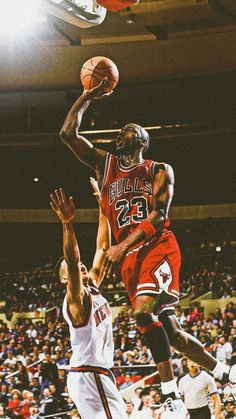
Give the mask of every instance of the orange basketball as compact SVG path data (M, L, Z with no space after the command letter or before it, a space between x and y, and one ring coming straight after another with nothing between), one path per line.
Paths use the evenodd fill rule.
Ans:
M119 78L119 72L117 67L113 61L106 57L100 56L96 56L98 57L93 57L84 63L82 67L80 75L81 81L85 89L88 90L96 86L101 82L104 77L108 77L107 85L104 89L104 92L109 92L115 88L118 82Z

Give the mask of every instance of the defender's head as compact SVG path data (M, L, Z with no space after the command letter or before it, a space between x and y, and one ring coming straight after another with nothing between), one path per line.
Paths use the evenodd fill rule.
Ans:
M149 147L149 135L145 129L139 125L134 123L129 123L122 128L119 133L116 140L116 149L120 155L126 152L131 153L137 150L141 150L143 154Z
M56 265L55 270L56 277L58 277L61 283L66 284L67 284L68 280L68 268L66 260L65 261L64 257L61 257L58 261ZM80 261L78 261L78 268L80 272L81 277L84 285L87 286L88 284L89 278L88 271L85 265Z

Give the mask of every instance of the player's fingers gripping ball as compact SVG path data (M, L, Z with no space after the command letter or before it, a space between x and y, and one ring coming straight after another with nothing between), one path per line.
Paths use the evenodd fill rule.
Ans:
M98 56L91 58L83 64L80 75L81 81L83 85L85 90L89 90L95 87L107 76L107 81L103 87L104 93L108 93L112 91L116 86L118 82L119 78L119 72L117 67L115 63L107 57Z

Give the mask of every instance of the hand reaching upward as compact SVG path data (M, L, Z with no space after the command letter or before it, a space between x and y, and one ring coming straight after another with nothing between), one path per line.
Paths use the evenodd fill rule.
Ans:
M110 91L105 93L104 90L108 82L108 77L104 77L102 81L96 86L93 88L89 90L84 90L83 94L86 98L87 99L91 100L94 99L101 99L105 97L110 96L113 92L113 90Z
M60 188L59 190L56 189L50 196L51 200L50 204L52 209L60 219L63 223L68 223L72 221L75 217L76 213L75 209L74 200L72 196L67 199L67 198L63 189L64 188Z

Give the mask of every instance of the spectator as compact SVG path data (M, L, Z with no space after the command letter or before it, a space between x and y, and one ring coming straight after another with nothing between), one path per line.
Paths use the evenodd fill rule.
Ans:
M127 400L129 401L126 401L126 413L129 419L139 419L139 413L135 410L133 402L131 400Z
M20 391L15 389L16 390L13 390L11 394L11 398L8 403L7 407L10 413L10 416L14 418L19 417L20 406L21 400L21 393Z
M3 365L8 365L10 367L14 367L16 365L17 359L13 354L13 353L10 349L7 353L7 357L3 363Z
M56 364L52 362L50 355L51 354L46 353L45 358L42 364L42 387L48 386L50 384L54 384L56 387L58 384L59 380L58 373L58 369Z
M8 388L7 384L3 383L1 384L0 399L0 404L4 406L4 407L8 404L9 398L8 392Z
M198 306L199 305L194 305L194 307L191 313L190 314L189 319L190 323L196 322L197 320L202 318L202 314Z
M120 385L119 389L122 390L123 390L133 384L131 377L131 375L127 373L126 375L125 373L125 381L124 383Z
M139 414L139 419L152 419L153 417L153 413L151 407L150 408L151 402L151 396L148 394L143 394L141 398L141 403L139 409L138 408Z
M75 404L69 395L68 395L66 399L66 409L67 411L71 411L76 408L76 405Z
M17 361L16 366L18 371L16 383L19 390L21 390L21 391L28 388L29 384L29 378L28 373L26 368L22 363L21 361Z
M29 415L28 419L38 419L39 415L39 410L38 406L36 402L31 402L29 405Z
M22 400L20 404L20 414L23 419L28 419L29 415L30 416L29 408L30 402L31 404L34 400L33 397L33 393L32 393L27 390L23 390L22 393Z
M41 400L40 401L40 405L39 412L41 416L44 416L49 415L56 412L55 400L54 399L50 392L48 387L45 387L43 391L43 396Z
M29 389L33 394L34 399L38 400L39 397L41 392L39 381L38 377L33 377L29 385Z
M136 388L134 394L135 392L134 398L133 396L131 400L134 405L134 409L136 410L140 407L141 401L142 387L138 387Z
M30 324L29 328L26 331L26 333L29 339L31 337L35 339L37 338L38 333L33 324Z
M143 366L144 365L148 365L149 363L148 356L149 355L145 352L141 354L140 364ZM142 376L145 376L149 374L154 371L152 371L150 368L141 367L143 368L140 371ZM156 370L155 365L154 366L154 370Z
M145 353L145 358L147 361L148 364L152 359L152 356L150 350L147 345L143 345L142 348L142 350L139 357L139 361L141 362L143 354L144 355Z
M132 350L132 347L129 342L126 336L122 336L121 338L120 349L124 352L131 350Z

